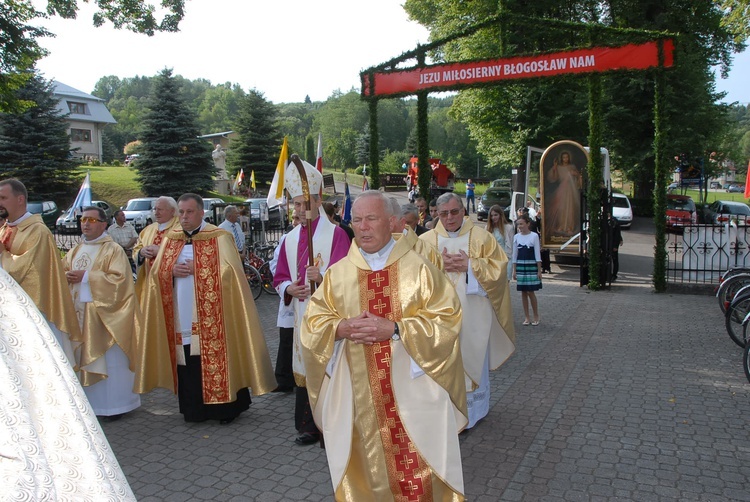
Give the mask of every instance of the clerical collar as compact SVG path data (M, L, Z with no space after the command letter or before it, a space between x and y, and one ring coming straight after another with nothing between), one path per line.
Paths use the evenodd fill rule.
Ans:
M466 220L464 220L456 231L450 232L452 231L446 231L449 237L454 238L459 236L461 229L465 221Z
M384 266L392 250L396 243L396 241L391 237L390 241L385 246L375 253L368 253L360 248L358 249L367 263L373 271L381 270Z
M84 244L94 244L103 239L108 235L106 231L105 231L98 237L94 239L90 240L86 240L85 236L83 239Z
M23 222L27 218L32 216L32 214L31 213L27 211L24 215L12 222L9 221L7 222L9 226L16 226Z
M187 240L186 244L191 245L192 243L192 237L194 236L202 230L205 225L205 221L203 221L199 227L191 231L186 231L188 230L183 229L184 234L187 236Z

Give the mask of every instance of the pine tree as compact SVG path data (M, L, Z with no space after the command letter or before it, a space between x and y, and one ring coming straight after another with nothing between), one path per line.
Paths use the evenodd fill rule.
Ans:
M51 84L37 74L33 74L24 85L14 93L14 99L29 102L33 105L20 113L0 113L0 179L14 177L23 182L26 186L31 198L42 200L52 199L59 200L76 189L82 176L76 163L71 158L69 137L67 133L68 121L56 108L57 100L53 93Z
M228 163L230 174L235 173L241 168L247 173L254 169L257 184L272 181L282 143L282 138L276 123L276 110L272 103L265 99L263 93L256 90L250 90L246 96L242 99L239 112L233 129L239 136L232 141L228 158Z
M155 80L150 100L149 109L144 118L144 125L141 135L142 146L139 160L135 165L138 172L137 177L143 192L149 196L169 195L176 198L185 193L190 192L204 194L214 188L212 177L215 173L210 144L198 138L199 134L194 114L190 111L181 94L179 86L170 69L164 69Z

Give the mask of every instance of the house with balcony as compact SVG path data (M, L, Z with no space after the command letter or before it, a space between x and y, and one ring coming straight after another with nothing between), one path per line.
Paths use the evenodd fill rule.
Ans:
M95 160L102 161L103 148L102 143L102 135L105 128L108 124L115 124L116 121L104 104L104 100L76 89L60 82L53 81L53 92L58 101L57 108L60 113L67 116L71 150L73 156L85 161Z

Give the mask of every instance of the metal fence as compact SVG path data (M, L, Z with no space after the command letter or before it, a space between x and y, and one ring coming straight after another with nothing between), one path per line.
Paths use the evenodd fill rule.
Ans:
M667 253L667 280L673 283L718 284L721 273L732 267L743 267L750 266L750 226L745 221L738 225L734 223L719 225L694 225L685 227L682 233L669 234L666 245Z

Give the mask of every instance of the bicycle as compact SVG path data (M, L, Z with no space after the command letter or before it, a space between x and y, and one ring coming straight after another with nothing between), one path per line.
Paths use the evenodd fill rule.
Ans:
M746 340L746 336L748 312L750 314L750 286L745 286L736 294L725 314L725 323L727 331L731 339L738 345L743 348L747 345Z
M746 344L744 351L743 358L743 366L746 377L750 383L750 344Z
M244 264L244 270L247 281L251 291L253 295L253 299L257 299L260 295L263 290L261 276L257 269L252 265L246 262Z
M724 314L739 290L745 286L750 284L750 272L739 272L731 275L724 279L718 288L716 295L721 309Z

